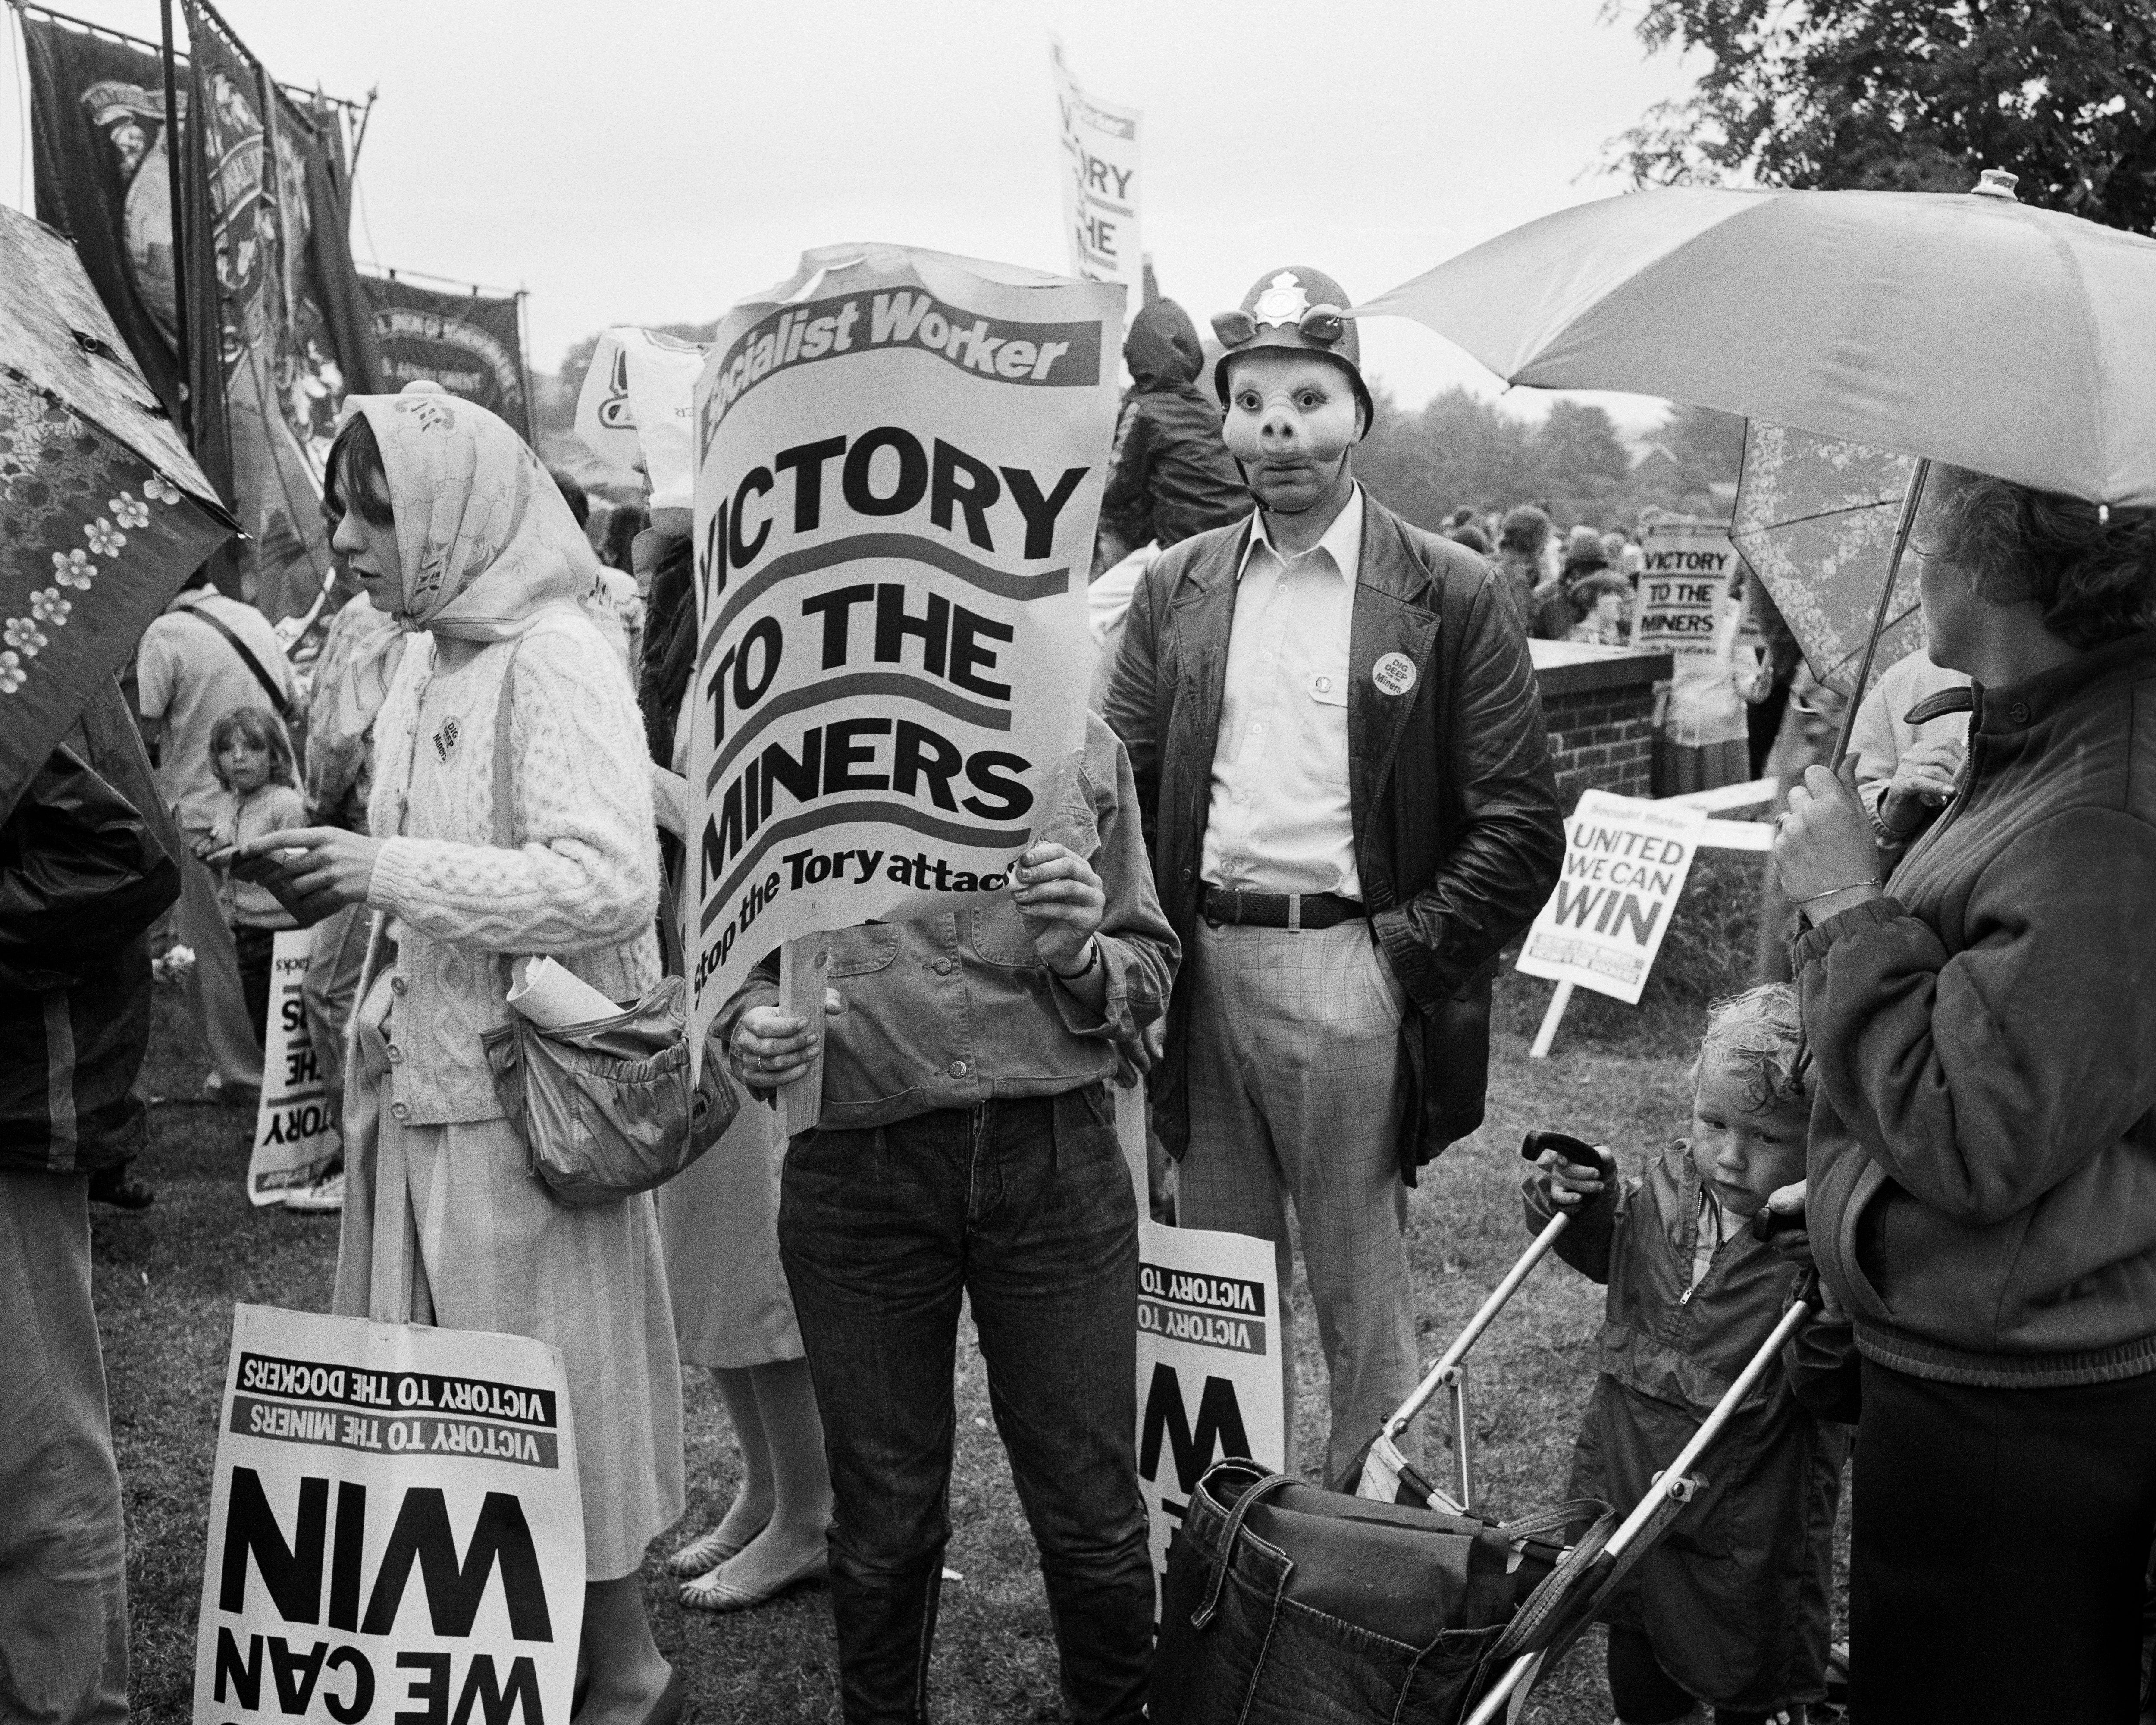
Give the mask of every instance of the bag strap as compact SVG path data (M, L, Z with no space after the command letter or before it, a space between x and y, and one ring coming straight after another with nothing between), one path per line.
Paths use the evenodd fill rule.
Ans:
M191 603L179 607L180 610L209 626L226 640L260 685L280 720L289 726L295 721L295 715L292 704L261 663L235 632L222 620Z
M1246 1489L1237 1500L1224 1529L1213 1563L1211 1578L1204 1601L1191 1619L1193 1630L1204 1630L1215 1613L1235 1545L1248 1514L1261 1497L1282 1486L1301 1483L1296 1477L1281 1472L1265 1475Z
M410 1322L412 1304L412 1264L416 1240L410 1210L401 1126L380 1108L377 1097L377 1122L375 1134L374 1214L369 1265L368 1316L372 1322L399 1324ZM366 948L346 1032L345 1071L361 1083L358 1041L363 1008L377 977L388 920L384 912L375 911L370 918Z
M523 642L520 636L511 642L497 699L493 752L491 820L493 843L497 848L516 849L512 803L513 785L511 729L513 712L513 681L516 655Z

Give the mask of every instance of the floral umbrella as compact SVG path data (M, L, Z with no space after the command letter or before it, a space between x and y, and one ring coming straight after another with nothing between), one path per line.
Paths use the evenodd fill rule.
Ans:
M1753 419L1748 423L1730 537L1765 584L1819 681L1851 697L1865 646L1879 608L1880 591L1915 463L1912 457ZM1914 569L1898 570L1869 681L1923 642Z
M195 568L238 528L120 345L121 338L67 242L26 215L0 207L0 819L3 819L98 686L123 664L145 629Z

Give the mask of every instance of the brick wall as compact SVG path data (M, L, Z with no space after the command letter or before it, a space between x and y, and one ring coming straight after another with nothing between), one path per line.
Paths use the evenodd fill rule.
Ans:
M1654 743L1653 722L1658 686L1666 685L1671 672L1669 655L1537 641L1532 642L1562 809L1569 814L1582 791L1591 787L1640 798L1651 795Z
M1583 788L1595 788L1631 797L1650 795L1654 732L1652 685L1544 696L1544 708L1549 734L1552 763L1557 775L1561 807L1569 812Z

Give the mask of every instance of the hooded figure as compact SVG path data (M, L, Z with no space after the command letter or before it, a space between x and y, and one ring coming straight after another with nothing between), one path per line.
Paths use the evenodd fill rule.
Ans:
M1188 314L1173 300L1158 300L1141 308L1132 321L1123 352L1134 381L1122 403L1102 505L1102 521L1132 548L1154 541L1163 550L1196 534L1241 520L1250 510L1250 496L1222 439L1220 406L1197 386L1204 358L1198 331Z

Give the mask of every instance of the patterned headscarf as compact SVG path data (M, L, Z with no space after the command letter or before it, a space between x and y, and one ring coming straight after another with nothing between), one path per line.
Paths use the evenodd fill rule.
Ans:
M521 636L542 609L564 603L581 604L595 587L600 565L552 480L518 434L489 410L443 393L350 397L347 402L367 418L381 451L394 513L403 587L393 615L403 628L470 640L495 641Z

